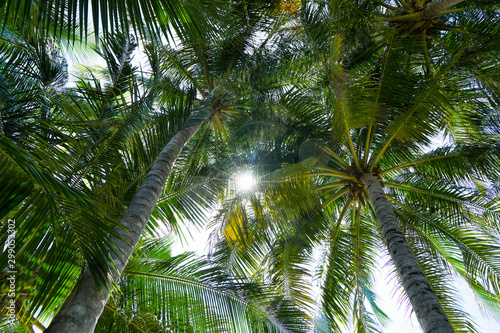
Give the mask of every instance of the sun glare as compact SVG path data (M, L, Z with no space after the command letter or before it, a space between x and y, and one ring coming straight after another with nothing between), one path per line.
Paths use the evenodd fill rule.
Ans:
M237 190L241 192L245 192L250 190L255 187L256 183L256 179L254 175L250 172L249 171L245 171L245 172L238 173L235 177L236 185Z

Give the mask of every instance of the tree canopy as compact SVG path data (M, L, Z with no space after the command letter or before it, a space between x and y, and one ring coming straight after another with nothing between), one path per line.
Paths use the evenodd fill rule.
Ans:
M373 285L374 268L381 255L387 257L406 298L425 332L475 332L478 326L455 297L454 278L464 279L484 307L500 315L500 190L500 74L499 7L491 1L424 0L244 1L1 1L0 5L0 166L1 270L0 331L93 332L313 332L383 332L389 316L380 309ZM211 231L208 257L196 257L191 253L172 255L170 232L185 237L190 222ZM234 177L244 169L257 177L253 188L239 188ZM91 54L101 58L104 65L85 64L76 74L67 67ZM15 290L11 294L9 279L15 270ZM11 311L18 321L10 322Z

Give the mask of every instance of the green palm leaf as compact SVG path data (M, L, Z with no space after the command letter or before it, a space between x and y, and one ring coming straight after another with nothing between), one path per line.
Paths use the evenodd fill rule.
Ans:
M138 256L130 261L121 284L121 294L111 301L96 330L110 331L119 330L126 331L130 330L159 331L168 330L202 332L209 330L216 332L253 332L257 331L276 332L300 331L300 319L290 317L299 314L283 300L280 310L273 310L272 294L262 294L262 289L256 284L238 283L215 266L210 266L209 262L200 258L196 258L190 253L185 253L178 256L171 256L171 241L148 241L144 242L144 247L138 251ZM280 322L283 315L284 322Z

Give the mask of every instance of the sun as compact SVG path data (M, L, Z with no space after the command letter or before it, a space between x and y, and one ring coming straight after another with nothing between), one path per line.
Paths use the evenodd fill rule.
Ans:
M236 188L239 192L245 192L249 191L255 187L257 182L255 177L252 172L248 171L244 171L244 172L237 173L235 176Z

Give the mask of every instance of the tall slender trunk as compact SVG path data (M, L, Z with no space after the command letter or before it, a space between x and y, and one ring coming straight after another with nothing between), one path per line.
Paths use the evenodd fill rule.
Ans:
M425 333L450 333L454 332L450 322L422 270L414 253L406 240L393 211L380 183L373 175L364 173L361 177L363 184L367 187L369 199L374 209L378 223L391 257L395 265L399 278L412 305L413 309L422 328Z
M455 5L459 3L465 1L463 0L434 0L434 1L427 5L421 13L421 18L425 20L434 18L435 17L439 16L439 13L446 10Z
M147 223L170 173L174 163L185 145L201 126L195 125L181 130L174 136L162 151L131 201L120 222L124 228L116 228L117 233L125 240L125 242L113 237L112 240L117 247L117 253L112 254L113 263L116 269L111 268L111 263L109 263L111 280L116 280L122 273ZM105 285L100 286L96 284L88 268L87 269L45 332L50 333L88 333L93 332L97 322L102 313L110 295ZM107 287L112 288L108 280Z

